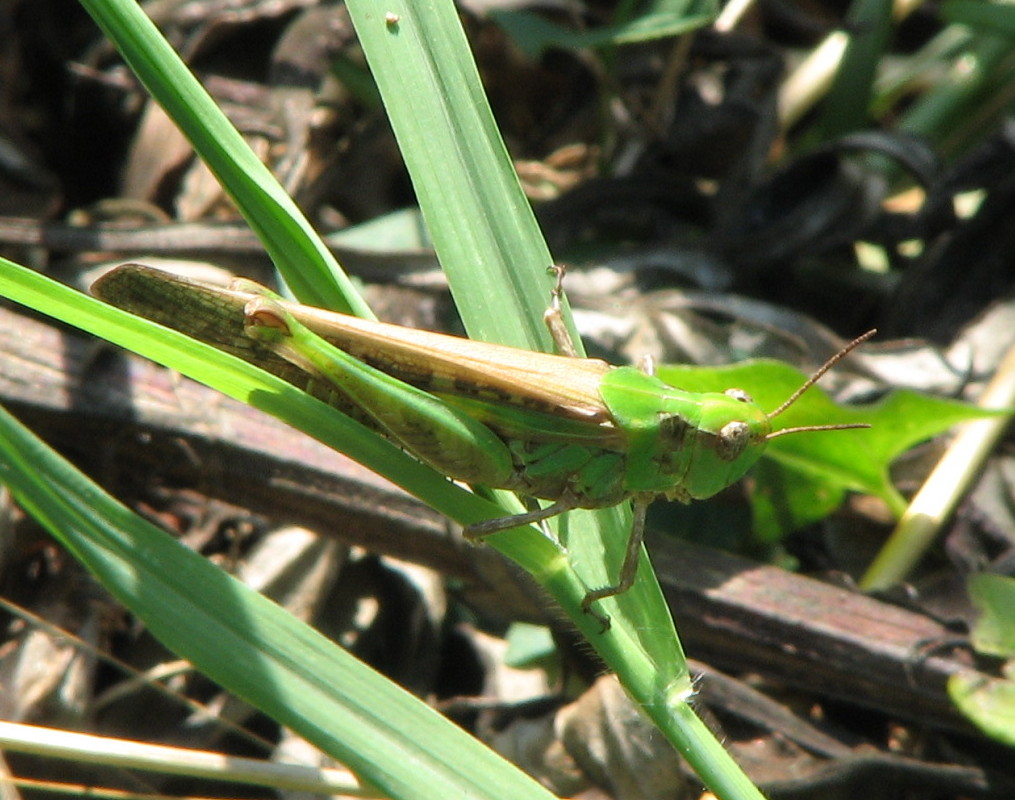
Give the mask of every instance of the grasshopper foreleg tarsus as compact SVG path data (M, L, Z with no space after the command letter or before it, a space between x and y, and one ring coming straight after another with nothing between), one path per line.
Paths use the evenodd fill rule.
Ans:
M555 288L551 291L551 303L544 313L544 323L549 331L561 355L576 358L580 357L573 340L564 322L561 305L561 299L563 295L563 282L566 266L554 264L547 269L556 274Z

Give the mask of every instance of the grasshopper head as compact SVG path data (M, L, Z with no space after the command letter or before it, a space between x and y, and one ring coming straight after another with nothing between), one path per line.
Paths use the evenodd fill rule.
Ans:
M741 478L761 456L768 441L779 436L804 432L839 430L871 427L866 424L813 425L784 428L773 432L771 421L791 406L833 366L855 348L875 334L876 330L871 330L849 343L827 361L775 410L767 414L755 404L751 397L740 389L730 389L723 393L703 393L698 432L695 438L693 460L682 483L666 493L672 499L702 499L712 496Z
M693 444L693 457L682 486L674 494L683 495L683 499L705 499L738 481L761 456L771 431L769 418L747 393L738 389L731 389L721 393L705 393L700 396L700 414Z

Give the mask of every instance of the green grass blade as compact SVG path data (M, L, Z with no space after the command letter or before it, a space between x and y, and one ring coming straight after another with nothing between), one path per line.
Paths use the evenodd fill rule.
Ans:
M468 332L471 337L550 352L553 345L541 320L554 280L545 270L553 263L528 201L522 191L487 102L454 4L443 1L381 3L374 0L357 0L348 7L410 173L425 220ZM386 14L397 14L398 22L387 22Z
M548 349L549 338L542 321L552 282L544 271L551 259L492 118L453 3L443 0L396 1L350 0L347 4L413 180L419 202L467 329L473 337L519 346ZM634 589L600 604L613 618L613 628L604 636L591 619L578 611L574 574L592 586L614 582L629 530L629 515L624 508L595 513L570 513L561 523L572 569L544 574L540 580L568 612L638 702L709 783L730 798L760 796L704 726L689 724L686 701L692 692L686 661L657 581L644 556Z
M0 473L21 504L100 579L105 587L136 614L167 647L191 661L198 669L317 745L388 796L399 798L549 798L550 793L456 726L267 599L254 592L113 500L0 409Z
M552 260L496 126L453 3L440 0L389 3L376 0L353 0L348 6L411 175L423 214L467 328L473 337L523 347L552 351L552 343L543 321L554 278L545 271ZM605 606L616 619L628 616L630 641L639 642L675 683L688 684L683 655L664 600L650 570L645 570L637 588ZM624 511L614 510L600 513L572 513L566 521L568 550L588 586L614 583L629 529L629 517ZM573 598L557 597L565 607L573 608ZM588 626L579 613L576 623Z
M541 14L524 9L506 8L491 8L491 17L504 29L529 57L538 58L549 48L578 49L616 47L621 45L676 37L707 25L715 18L717 11L716 4L710 0L699 2L661 0L645 7L639 6L637 15L625 19L623 14L617 14L618 20L615 24L599 26L577 31L573 27L552 22Z

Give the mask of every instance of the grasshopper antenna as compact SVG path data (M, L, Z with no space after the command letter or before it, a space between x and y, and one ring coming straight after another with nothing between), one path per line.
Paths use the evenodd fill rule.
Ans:
M827 372L853 350L876 334L877 330L872 329L853 340L830 358L817 370L785 401L767 416L771 419L781 414L795 402L799 397L816 383ZM768 434L767 440L788 434L803 432L854 429L872 427L865 423L804 426L782 429Z

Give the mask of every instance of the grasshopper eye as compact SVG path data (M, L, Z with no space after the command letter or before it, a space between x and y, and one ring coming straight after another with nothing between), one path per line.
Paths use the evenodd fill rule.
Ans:
M723 426L718 433L716 452L722 461L733 461L742 454L750 440L750 429L747 423L740 421L732 421Z
M740 389L733 388L725 390L724 394L729 397L738 401L746 403L754 403L753 398L746 392Z

